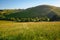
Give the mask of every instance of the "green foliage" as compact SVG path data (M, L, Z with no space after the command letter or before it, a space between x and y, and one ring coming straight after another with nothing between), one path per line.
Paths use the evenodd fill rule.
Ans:
M21 22L34 22L45 21L50 21L50 19L48 18L43 18L45 17L40 18L36 17L37 18L16 18L15 22L16 21ZM15 19L14 17L13 19Z

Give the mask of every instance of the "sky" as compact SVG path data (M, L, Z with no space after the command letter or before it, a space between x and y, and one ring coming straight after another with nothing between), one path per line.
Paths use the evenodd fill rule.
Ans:
M51 5L55 6L60 7L60 0L0 0L0 9L25 9L30 7L34 7L40 5Z

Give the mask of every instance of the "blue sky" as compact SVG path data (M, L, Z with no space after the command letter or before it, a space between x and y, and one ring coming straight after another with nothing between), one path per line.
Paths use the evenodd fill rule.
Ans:
M46 5L50 5L59 6L60 8L60 0L0 0L0 9L19 9L17 8L26 9L27 8L36 6L46 4Z

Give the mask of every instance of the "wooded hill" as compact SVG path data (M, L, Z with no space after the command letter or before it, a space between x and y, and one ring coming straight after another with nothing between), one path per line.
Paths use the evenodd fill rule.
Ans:
M42 21L60 21L60 7L57 7L49 5L40 5L38 6L25 9L21 9L15 10L17 9L13 10L0 10L0 20L8 20L12 21L25 22L35 22L39 21L37 22Z

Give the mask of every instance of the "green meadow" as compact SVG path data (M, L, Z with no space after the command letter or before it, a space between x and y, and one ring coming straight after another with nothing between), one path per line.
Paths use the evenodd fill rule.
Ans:
M0 40L60 40L60 22L19 22L5 21L1 21L0 19Z

